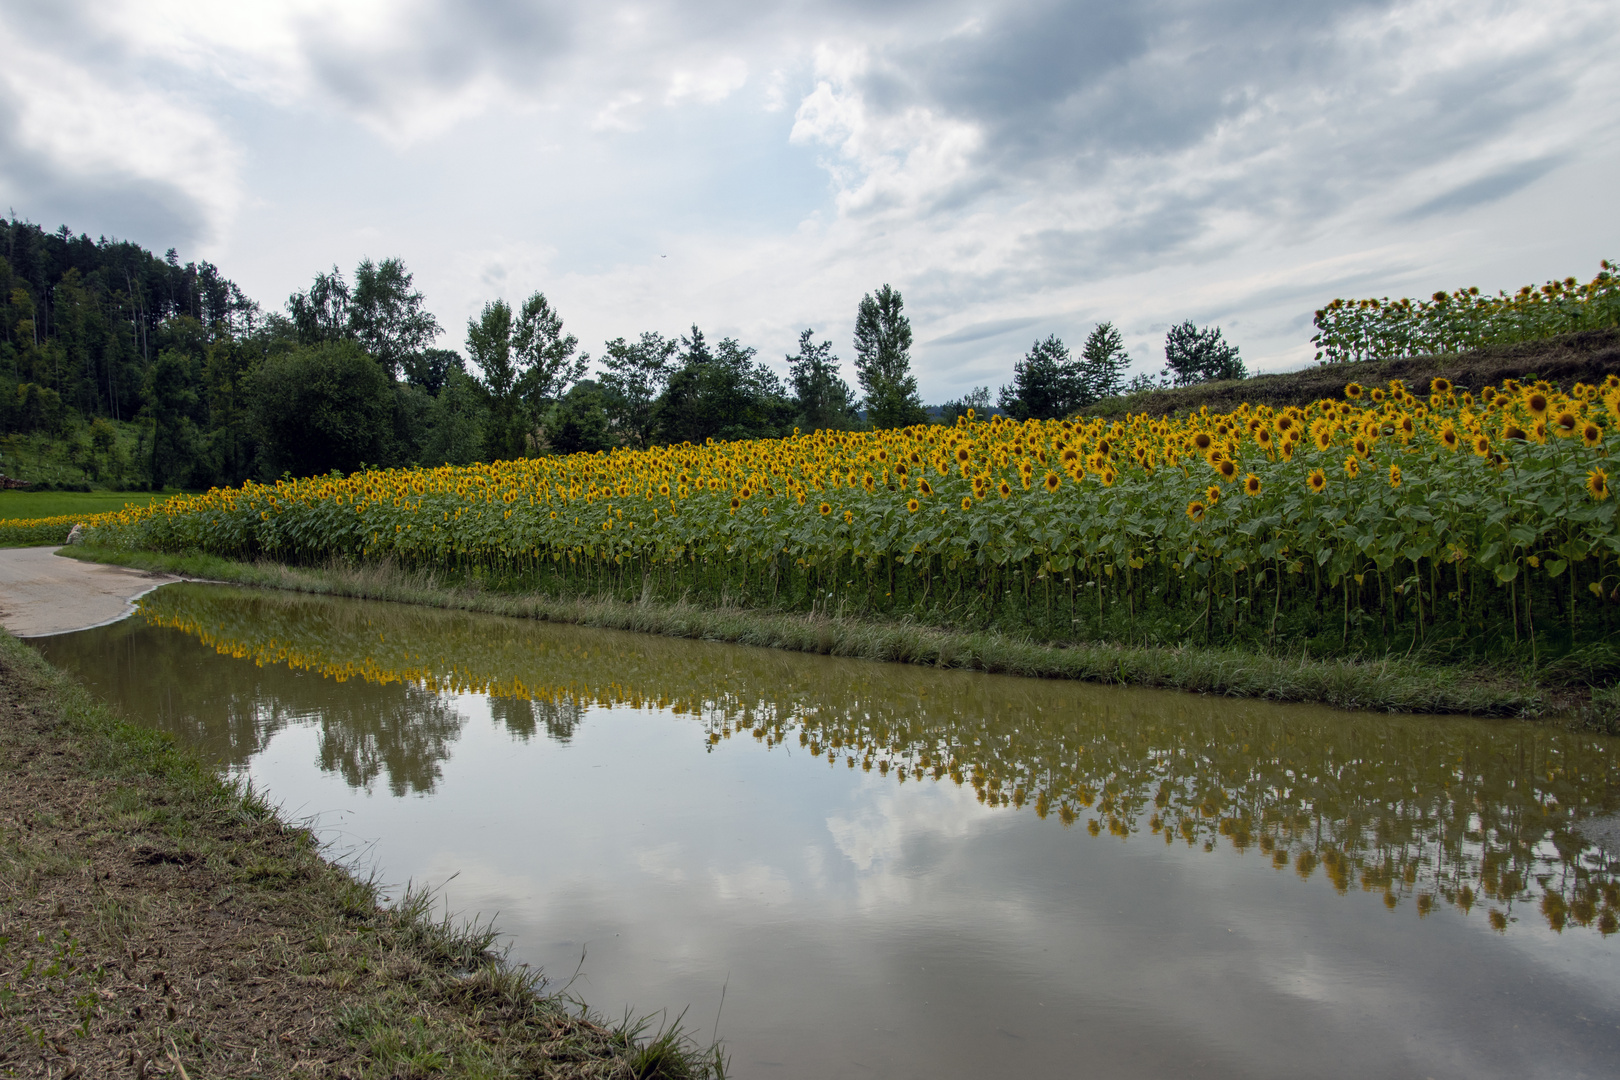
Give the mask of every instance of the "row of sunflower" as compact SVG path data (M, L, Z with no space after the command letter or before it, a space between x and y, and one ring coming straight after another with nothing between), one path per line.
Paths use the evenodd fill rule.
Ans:
M1336 299L1315 313L1317 360L1329 363L1460 352L1490 344L1541 339L1575 331L1620 326L1620 278L1613 263L1605 259L1596 277L1583 284L1573 277L1521 288L1515 293L1484 294L1476 287L1437 292L1428 300L1369 298L1357 300Z
M1620 540L1609 486L1620 407L1620 378L1595 387L1504 384L1474 396L1437 379L1421 397L1398 381L1295 408L1241 407L1230 414L1013 422L999 418L867 433L821 431L788 438L507 461L466 467L384 470L216 490L101 517L90 536L116 545L314 562L337 556L538 575L584 587L663 580L681 591L810 604L831 596L852 605L943 604L951 597L1086 606L1161 604L1243 618L1342 597L1343 614L1374 612L1381 625L1422 628L1438 616L1532 632L1537 618L1584 628L1620 586Z

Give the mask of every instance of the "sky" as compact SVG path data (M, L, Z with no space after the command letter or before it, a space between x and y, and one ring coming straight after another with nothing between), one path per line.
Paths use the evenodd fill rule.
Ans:
M361 258L402 257L455 349L483 303L545 292L586 350L648 330L736 337L780 369L805 327L832 341L853 383L851 332L859 299L887 282L902 292L914 328L913 369L929 403L1002 382L1033 341L1055 333L1075 349L1102 319L1122 329L1139 373L1161 369L1165 329L1184 320L1221 327L1254 372L1293 369L1313 362L1311 314L1333 297L1422 295L1467 284L1493 291L1575 274L1584 281L1620 249L1614 188L1620 154L1620 27L1612 0L1388 0L1148 0L1140 3L930 0L721 0L684 4L503 0L295 1L226 5L164 0L0 0L0 206L24 219L210 260L269 310L334 264L350 274Z

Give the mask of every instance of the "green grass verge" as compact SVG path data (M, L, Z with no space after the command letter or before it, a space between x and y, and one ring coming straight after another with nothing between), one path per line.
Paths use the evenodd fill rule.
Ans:
M154 501L171 497L175 492L122 492L102 491L80 492L32 492L20 490L0 490L0 521L56 517L65 515L92 514L121 510L127 504L146 505Z
M216 775L202 759L156 732L124 722L25 644L0 632L0 1075L107 1076L231 1076L687 1078L724 1076L719 1050L698 1045L676 1026L654 1029L644 1021L601 1023L570 997L544 994L540 975L493 950L498 934L487 924L460 925L434 915L435 898L416 890L385 906L377 885L327 861L310 832L287 824L261 797Z
M962 631L903 622L686 604L634 603L603 597L562 598L490 590L476 581L458 581L433 571L404 571L387 564L301 568L270 562L242 563L202 554L170 554L79 546L62 552L72 557L237 584L423 605L822 654L1020 675L1146 686L1271 700L1322 703L1346 709L1530 717L1564 715L1581 705L1584 695L1498 672L1429 664L1401 657L1375 662L1314 659L1221 648L1125 646L1100 643L1044 644L995 633Z

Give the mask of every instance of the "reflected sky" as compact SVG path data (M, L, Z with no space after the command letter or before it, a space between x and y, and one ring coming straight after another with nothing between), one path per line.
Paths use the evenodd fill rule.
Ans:
M518 954L564 982L586 954L576 991L599 1008L671 1006L707 1030L727 988L719 1024L741 1076L1238 1075L1607 1076L1620 1044L1612 850L1620 783L1613 740L1526 724L1383 716L864 663L401 607L198 586L171 586L148 595L141 617L36 644L130 713L198 745L395 881L445 882L454 908L496 915Z

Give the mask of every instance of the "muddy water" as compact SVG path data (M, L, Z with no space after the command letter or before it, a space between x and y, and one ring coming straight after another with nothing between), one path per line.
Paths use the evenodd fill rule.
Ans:
M739 1077L1235 1076L1612 1077L1620 1049L1620 741L1521 723L1385 716L875 664L393 606L178 584L150 594L130 621L35 643L131 716L199 747L392 882L440 883L456 911L494 915L520 958L538 965L601 1011L668 1006L707 1037L717 1023Z

